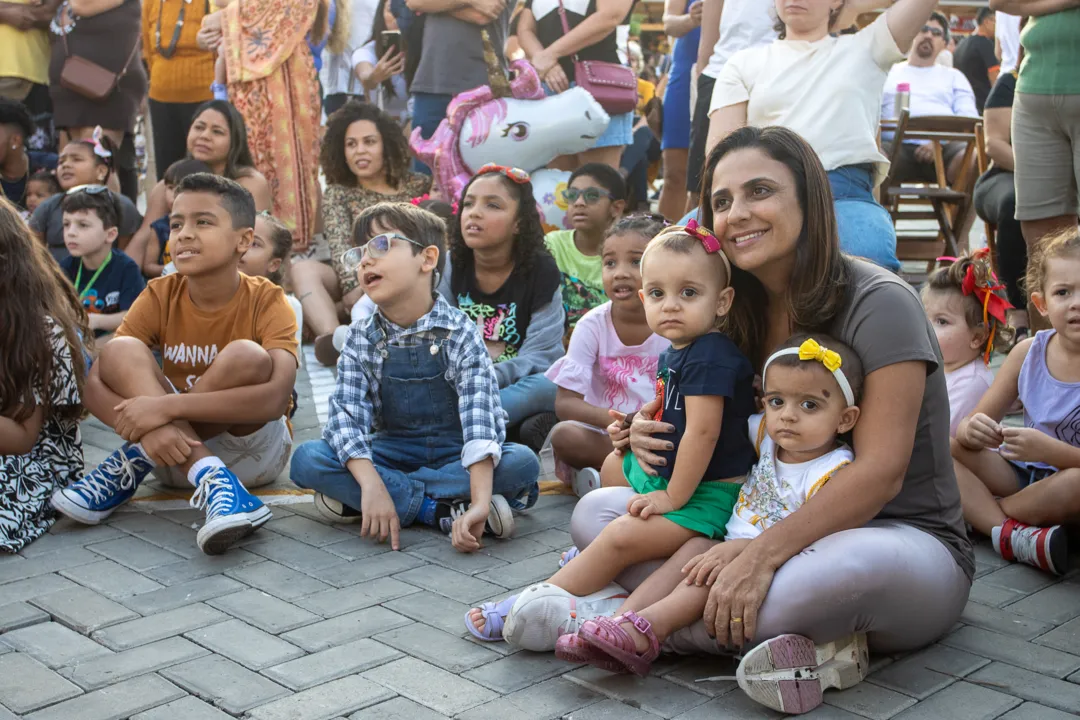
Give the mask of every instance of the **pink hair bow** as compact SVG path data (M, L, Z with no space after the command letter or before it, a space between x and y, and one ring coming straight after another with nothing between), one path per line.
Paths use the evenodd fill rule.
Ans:
M421 196L415 197L410 199L410 203L418 207L421 203L430 199L430 194L425 194Z
M112 156L112 152L105 148L101 141L103 136L103 129L98 125L94 130L90 139L87 141L92 147L94 154L104 159L111 158Z
M700 225L695 219L690 219L685 226L686 233L698 238L708 253L715 253L721 251L721 247L719 242L715 235L706 228Z

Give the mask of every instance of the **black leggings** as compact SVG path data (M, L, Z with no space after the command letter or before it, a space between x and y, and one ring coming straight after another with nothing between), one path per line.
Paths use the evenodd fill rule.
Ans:
M158 179L162 178L168 167L173 163L187 156L187 136L196 110L203 103L166 103L150 99L148 103L151 119L156 168Z
M1027 269L1027 248L1021 229L1021 223L1015 219L1016 198L1013 172L1001 171L994 174L987 173L979 178L975 186L973 199L977 215L983 220L996 225L996 262L1001 281L1005 284L1009 301L1019 310L1027 307L1027 296L1020 285Z

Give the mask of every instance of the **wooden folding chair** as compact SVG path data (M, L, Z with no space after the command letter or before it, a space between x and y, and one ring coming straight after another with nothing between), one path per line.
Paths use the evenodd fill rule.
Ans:
M981 125L981 119L976 117L946 116L911 117L904 109L896 123L890 159L890 172L882 186L882 201L897 225L897 255L900 260L926 260L928 272L932 271L939 256L958 256L961 247L966 245L966 238L959 238L958 233L972 207L971 198L975 180L976 128ZM934 157L935 183L904 184L896 176L897 164L904 142L911 140L932 142ZM966 142L961 169L952 186L947 182L943 146L947 142ZM935 220L939 229L933 234L899 227L900 221ZM893 123L882 123L883 129L892 129Z

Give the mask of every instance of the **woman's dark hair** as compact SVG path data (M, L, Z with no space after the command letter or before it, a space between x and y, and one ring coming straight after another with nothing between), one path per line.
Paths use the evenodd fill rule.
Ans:
M462 190L458 203L459 213L456 221L451 223L449 235L450 243L450 258L454 272L451 279L458 278L457 283L464 277L464 272L470 272L473 265L473 251L466 245L461 229L461 219L465 213L464 202L470 188L478 179L493 177L500 180L512 198L518 202L517 220L517 231L513 240L512 258L515 270L530 271L536 256L548 253L544 243L544 230L537 206L531 182L519 183L512 181L500 172L490 172L479 175L474 175Z
M709 229L714 227L712 196L713 176L717 166L726 155L743 150L758 150L786 166L794 177L798 202L803 215L803 226L797 241L787 309L792 325L791 332L825 333L845 302L851 281L851 266L841 253L833 198L828 177L816 153L804 139L793 131L783 127L758 127L747 126L734 131L722 140L708 155L702 177L699 212L702 224ZM765 346L768 298L764 288L757 278L733 264L731 284L735 290L735 298L730 313L722 319L720 327L760 369L768 350Z
M371 104L351 99L329 116L320 152L320 164L326 177L327 184L348 187L357 187L358 180L348 165L345 154L345 140L348 128L355 122L368 121L374 124L382 139L383 147L383 167L387 184L393 187L400 187L407 175L410 158L407 141L398 124L391 116Z
M381 58L388 48L383 46L381 33L388 30L384 15L384 11L386 4L391 0L379 0L376 7L372 28L372 34L367 42L374 42L376 62ZM396 93L393 87L392 78L387 78L381 84L385 92L391 97L396 97ZM400 51L405 52L404 44ZM404 39L405 35L400 35Z
M224 117L229 130L229 149L226 159L224 174L228 179L236 179L244 169L254 168L255 164L249 148L245 122L239 111L229 101L213 99L205 102L197 108L192 117L192 123L208 110L214 110Z
M54 172L49 170L38 170L28 177L27 183L34 182L40 182L48 184L51 189L51 194L58 194L63 192L58 180Z
M37 241L10 202L0 197L0 264L5 268L5 281L0 284L0 344L5 350L0 382L0 414L19 422L25 421L42 405L47 417L52 410L49 389L54 371L52 344L53 325L42 321L46 317L51 318L62 331L68 344L79 397L83 397L83 383L86 372L82 338L92 347L93 334L88 325L88 319L71 283L44 244ZM73 419L81 415L81 406L64 409Z

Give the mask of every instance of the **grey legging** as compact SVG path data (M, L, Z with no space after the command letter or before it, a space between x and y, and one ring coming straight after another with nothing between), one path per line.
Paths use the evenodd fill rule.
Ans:
M931 535L896 521L872 521L866 527L845 531L823 538L792 558L778 570L759 614L757 641L787 633L801 634L817 642L830 642L853 632L866 632L871 649L880 652L899 652L925 646L943 635L957 621L967 601L971 583L944 545ZM626 513L627 498L635 492L629 488L614 487L595 490L579 500L571 520L571 535L577 547L583 550L614 519ZM702 620L668 637L663 649L686 654L727 652L706 634ZM656 566L629 568L617 580L629 590L635 589Z

